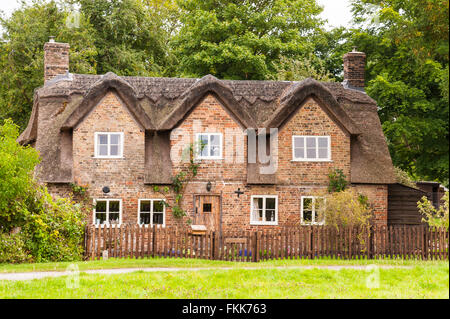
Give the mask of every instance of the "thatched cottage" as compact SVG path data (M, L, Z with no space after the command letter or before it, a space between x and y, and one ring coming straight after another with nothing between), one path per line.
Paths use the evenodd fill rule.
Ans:
M53 194L63 195L71 191L73 185L84 185L95 204L89 222L97 225L111 223L136 223L150 225L178 225L188 220L211 229L250 229L271 228L295 224L320 224L314 208L315 196L328 187L330 170L340 169L353 187L367 196L374 208L376 224L388 224L388 186L395 183L393 166L377 112L377 103L364 92L365 53L349 52L344 57L344 83L320 82L309 78L301 82L220 80L210 75L200 78L159 78L118 76L112 73L100 75L69 74L69 44L51 41L45 44L45 85L35 90L33 110L28 126L19 139L20 143L33 146L39 151L42 159L35 173L40 182L46 183ZM183 196L178 207L188 214L183 218L174 218L177 192L173 185L182 170L188 177L193 164L182 155L186 148L192 151L193 163L198 166L196 176L192 175L183 186Z

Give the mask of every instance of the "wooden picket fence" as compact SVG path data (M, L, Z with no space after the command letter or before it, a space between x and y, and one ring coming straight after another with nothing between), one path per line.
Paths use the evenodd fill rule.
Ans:
M421 226L389 226L373 227L369 229L359 228L346 228L339 231L332 227L322 226L306 226L285 228L280 230L244 231L207 232L201 235L195 235L189 228L161 227L150 227L124 224L119 227L112 225L105 225L101 227L87 226L85 236L85 257L92 260L104 257L129 258L160 257L191 258L212 259L217 260L257 262L261 260L276 259L320 258L327 257L342 259L376 259L380 258L429 259L448 260L449 240L448 230Z

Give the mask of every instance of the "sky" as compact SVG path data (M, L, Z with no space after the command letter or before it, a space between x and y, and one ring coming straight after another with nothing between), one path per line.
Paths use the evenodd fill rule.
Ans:
M320 5L324 7L324 11L322 12L321 17L328 20L328 24L327 27L329 28L341 26L349 26L351 18L350 5L351 0L317 0ZM19 7L20 0L0 0L0 9L8 15L15 9Z

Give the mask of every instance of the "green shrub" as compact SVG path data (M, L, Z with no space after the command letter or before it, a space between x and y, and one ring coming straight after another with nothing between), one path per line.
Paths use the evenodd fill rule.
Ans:
M423 216L422 221L426 222L429 226L436 227L445 227L448 231L449 225L449 192L447 191L443 197L444 201L443 205L441 205L437 210L431 203L426 196L423 196L421 200L417 204L419 210Z
M32 206L31 212L27 216L26 222L22 229L22 233L25 240L25 246L36 262L63 261L68 261L81 260L83 256L83 243L85 224L85 215L80 204L75 203L69 199L63 198L53 199L45 187L39 187L34 197L35 201Z
M339 192L343 191L347 188L348 184L348 183L342 169L334 169L329 172L328 177L329 179L328 192L332 193L335 192Z
M21 234L12 234L0 233L0 263L22 263L31 261L31 257L26 250L24 242Z
M23 223L26 212L23 202L28 195L29 190L33 185L33 170L39 159L37 151L30 147L25 147L18 144L16 140L19 135L18 125L13 124L11 120L5 120L2 126L0 124L0 232L7 233L13 228L19 226Z
M10 120L6 120L0 127L0 232L4 241L0 246L1 259L5 262L15 262L34 261L38 262L55 261L66 261L81 260L83 253L84 221L83 204L76 204L70 199L52 199L45 186L39 185L33 178L33 170L39 161L38 154L35 149L18 144L16 140L19 134L18 128ZM74 192L84 195L87 190L83 187L76 187L72 185ZM19 234L8 235L14 227L21 229ZM10 249L15 246L17 251Z

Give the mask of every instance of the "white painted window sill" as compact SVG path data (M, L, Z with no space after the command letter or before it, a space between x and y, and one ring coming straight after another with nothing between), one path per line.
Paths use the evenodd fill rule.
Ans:
M258 222L252 221L254 222L250 222L250 225L259 225L274 226L278 226L278 222Z

